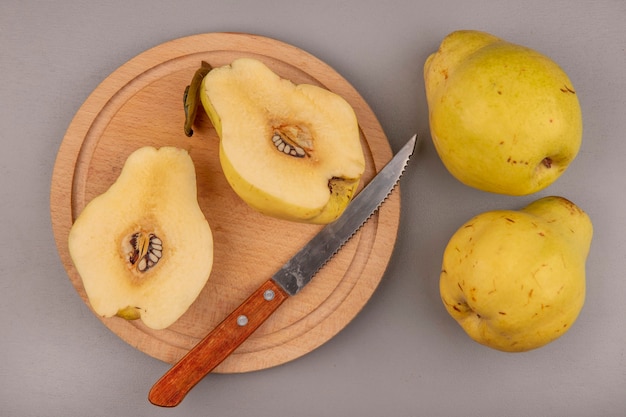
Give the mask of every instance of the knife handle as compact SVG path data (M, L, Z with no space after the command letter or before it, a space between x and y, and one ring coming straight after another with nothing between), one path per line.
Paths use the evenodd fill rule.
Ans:
M213 330L165 373L153 386L148 397L149 401L155 405L165 407L173 407L179 404L190 390L205 376L221 363L257 329L287 298L288 294L271 279L263 284Z

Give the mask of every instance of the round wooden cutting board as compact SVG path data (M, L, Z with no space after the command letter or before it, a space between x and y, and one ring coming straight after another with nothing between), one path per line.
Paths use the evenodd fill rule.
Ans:
M198 184L198 200L213 231L215 248L213 270L207 284L196 301L180 319L166 330L147 329L140 320L128 321L117 317L100 319L112 331L129 344L154 357L169 363L177 361L319 231L322 226L301 224L270 218L253 211L235 195L223 176L218 157L218 137L201 108L191 139L184 135L183 92L203 59L214 67L229 64L233 59L244 56L259 59L281 76L294 82L316 84L341 95L352 105L358 118L367 165L362 184L368 182L393 155L388 141L371 109L354 88L328 65L296 47L269 38L237 33L209 33L182 38L159 45L133 58L105 79L85 101L69 126L58 153L51 182L51 218L58 251L72 283L85 303L90 303L69 255L67 241L70 226L91 199L107 190L117 178L128 155L141 146L175 146L187 149L196 167ZM379 210L301 293L290 299L214 372L228 373L254 371L285 363L309 352L329 340L353 319L373 294L383 275L392 253L399 225L400 197L397 189Z

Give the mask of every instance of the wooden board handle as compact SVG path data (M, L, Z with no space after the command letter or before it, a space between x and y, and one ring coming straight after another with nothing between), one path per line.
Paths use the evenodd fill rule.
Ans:
M154 384L147 399L156 406L173 407L179 404L190 390L205 376L223 361L239 346L281 305L289 295L271 279L263 284L212 331L194 347Z

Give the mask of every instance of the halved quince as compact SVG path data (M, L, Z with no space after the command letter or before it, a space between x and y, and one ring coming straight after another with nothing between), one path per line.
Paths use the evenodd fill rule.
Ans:
M257 59L240 58L225 66L212 69L203 78L199 93L201 101L220 139L220 159L223 171L231 187L248 205L265 214L284 219L312 223L328 223L339 217L354 195L364 170L365 164L356 115L347 101L337 94L323 88L308 84L296 84L279 76Z
M187 151L173 147L143 147L132 153L128 158L118 178L109 189L89 202L73 224L69 236L69 251L74 264L81 278L91 306L96 313L105 317L119 316L126 319L141 319L149 328L160 329L168 327L184 314L197 297L209 278L213 262L213 240L210 227L197 201L195 167Z

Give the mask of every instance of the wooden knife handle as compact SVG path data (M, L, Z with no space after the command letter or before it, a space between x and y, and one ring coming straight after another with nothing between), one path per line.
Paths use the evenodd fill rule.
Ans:
M179 404L190 390L205 376L223 361L239 346L281 305L289 295L271 279L263 284L213 330L194 347L155 383L150 392L148 398L150 402L158 406L167 407L173 407Z

